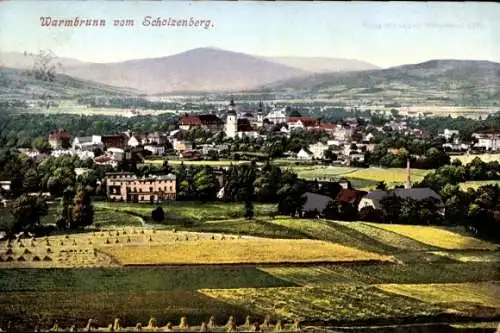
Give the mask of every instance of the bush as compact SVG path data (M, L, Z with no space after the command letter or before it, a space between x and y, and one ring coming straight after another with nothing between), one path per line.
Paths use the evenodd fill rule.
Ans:
M153 221L158 222L163 222L165 219L165 215L164 211L162 207L157 207L157 208L153 210L151 216Z

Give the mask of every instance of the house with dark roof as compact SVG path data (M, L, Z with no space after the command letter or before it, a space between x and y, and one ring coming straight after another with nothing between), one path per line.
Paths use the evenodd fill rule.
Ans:
M441 196L433 190L429 188L398 188L390 191L378 190L370 192L363 197L360 201L358 205L358 210L367 207L371 207L375 209L382 209L381 201L385 198L391 195L397 196L402 199L412 199L417 201L421 201L430 198L436 199L439 203L440 208L444 206Z
M309 216L322 216L323 212L327 207L329 203L335 201L331 197L310 192L307 192L303 195L307 198L302 208L302 215Z

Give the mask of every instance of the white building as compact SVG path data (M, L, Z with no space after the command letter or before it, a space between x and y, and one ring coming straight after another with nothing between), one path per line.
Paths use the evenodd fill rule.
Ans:
M489 130L491 131L486 131L478 133L473 133L473 137L477 139L478 141L475 145L475 147L483 148L487 150L488 151L500 151L500 130Z
M114 160L118 161L122 161L123 160L125 156L125 151L123 150L124 149L111 147L106 150L107 155L111 156Z
M145 145L144 148L145 150L149 151L154 155L163 155L165 152L165 147L163 146L149 145Z
M453 137L457 137L459 136L459 132L458 130L454 130L444 129L443 136L447 141L451 139Z
M136 147L140 145L141 143L139 139L135 136L131 136L127 142L127 145L130 147Z
M323 159L325 151L327 151L329 147L327 144L323 144L322 142L317 142L317 143L309 145L308 148L308 149L313 155L315 159Z
M279 124L286 123L287 119L284 107L283 109L277 110L273 110L268 114L264 117L264 120L268 120L270 123L275 124Z
M298 154L297 152L297 159L302 160L312 160L314 156L313 156L312 152L308 151L308 150L303 148L303 149L300 150Z
M73 150L77 150L92 151L96 149L100 149L102 150L104 149L104 145L103 145L101 136L97 135L91 135L93 136L81 137L75 137L72 143L72 148Z

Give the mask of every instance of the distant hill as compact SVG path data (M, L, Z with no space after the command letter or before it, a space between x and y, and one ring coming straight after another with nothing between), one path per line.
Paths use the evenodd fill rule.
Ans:
M339 72L357 71L375 69L380 68L367 62L353 59L332 58L322 57L263 57L266 59L281 64L300 69L306 71L314 73Z
M52 82L45 81L35 78L28 70L8 68L4 67L0 69L0 100L35 100L48 97L52 99L70 99L87 96L113 96L136 95L131 89L121 89L89 81L73 78L67 75L58 74Z
M324 97L344 100L389 101L417 103L426 101L476 105L496 103L500 106L500 64L487 61L457 60L432 60L426 62L383 69L341 73L317 73L303 77L286 80L261 87L261 91L283 92L294 95L307 95L311 97Z
M179 91L188 92L207 92L248 90L274 82L308 75L314 72L356 70L375 68L373 65L355 60L328 58L313 58L285 57L271 58L256 56L213 48L198 48L170 56L148 59L140 59L114 63L86 63L74 59L60 58L55 59L60 72L76 77L119 87L132 88L148 94L154 94ZM31 68L36 60L33 56L19 53L2 53L0 57L0 61L5 67L22 68Z
M304 75L309 73L304 71L258 58L250 55L210 48L199 48L167 57L133 60L118 63L92 64L65 68L64 72L73 76L111 85L133 88L150 94L177 91L219 91L242 90L256 87L263 84Z

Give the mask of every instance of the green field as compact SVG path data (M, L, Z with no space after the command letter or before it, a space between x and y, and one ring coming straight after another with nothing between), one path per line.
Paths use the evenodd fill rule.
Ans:
M455 155L451 156L451 160L457 159L461 161L463 165L464 164L467 164L473 161L476 157L487 163L490 162L496 161L500 161L500 154L478 154L476 155Z
M500 307L494 302L484 303L490 292L497 293L494 281L500 281L500 251L493 245L445 229L414 226L400 226L358 222L345 222L268 216L274 205L255 205L257 218L250 220L242 219L243 205L216 203L173 202L162 205L166 212L165 230L153 230L160 225L149 224L153 205L96 202L96 221L106 230L64 236L58 235L49 237L55 262L43 263L40 267L64 266L69 268L10 268L15 266L30 267L30 263L0 263L0 328L5 328L9 320L15 328L49 327L58 319L60 326L68 327L74 324L82 328L90 317L96 319L99 326L105 327L119 316L123 326L133 326L140 321L145 327L150 317L156 317L161 327L168 322L177 325L181 316L187 316L191 325L198 325L213 315L222 326L232 314L240 326L247 315L260 321L268 314L273 320L282 319L286 323L299 319L310 325L342 326L449 322L459 324L480 320L486 326L498 321ZM152 262L186 262L192 256L239 258L232 266L155 266L121 267L119 259L106 256L107 248L114 257L119 251L141 264L153 258ZM283 264L243 264L247 261L266 255L270 258L285 255L292 259L327 255L337 260L330 263L316 263L312 260ZM56 260L81 256L80 252L62 255L62 250L79 249L98 248L101 254L95 260L105 267L81 267L87 262L74 259L60 262ZM367 254L379 258L393 257L393 262L378 261L341 263L350 256L359 257ZM477 289L479 303L472 305L462 300ZM443 286L438 303L432 300L434 290L431 285ZM25 249L15 242L12 249L16 255ZM7 250L6 244L0 243L0 252ZM45 239L37 241L45 251ZM210 262L196 258L198 264ZM246 248L246 243L259 246ZM320 249L314 247L319 244L326 244ZM141 219L147 222L143 230ZM38 246L29 249L38 250Z
M285 169L289 169L296 173L301 178L311 180L313 179L330 178L338 179L343 178L351 181L353 187L363 189L374 189L380 181L385 181L389 187L402 184L406 181L407 176L406 169L402 168L377 168L373 167L369 168L342 167L338 166L310 165L313 163L293 160L274 160L273 163L278 165ZM225 167L238 164L249 163L249 161L233 161L229 160L211 161L194 161L168 160L169 165L177 166L183 163L186 165L207 165L215 167ZM433 170L411 169L413 182L422 180L426 174ZM145 162L159 165L163 164L163 160L149 160Z
M244 211L244 205L231 203L201 203L191 202L173 201L171 202L166 202L160 205L137 204L125 203L115 203L97 202L93 205L99 209L132 214L140 217L151 223L151 214L152 210L159 206L163 207L165 214L165 220L162 224L171 225L181 224L185 222L194 222L210 220L222 220L243 217ZM275 211L275 205L269 204L254 204L254 211L256 216L268 216L271 212Z
M476 191L479 187L487 185L499 185L500 187L500 180L489 180L487 181L469 181L461 183L460 182L460 186L461 190L466 190L469 188L476 189Z

